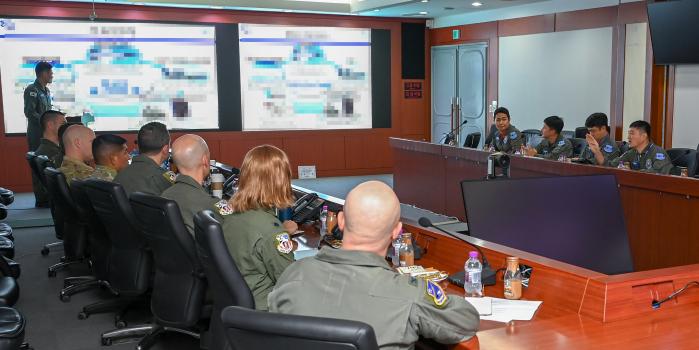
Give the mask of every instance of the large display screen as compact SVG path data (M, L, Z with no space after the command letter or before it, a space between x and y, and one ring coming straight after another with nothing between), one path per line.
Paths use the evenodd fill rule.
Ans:
M26 119L23 112L23 90L36 79L34 69L36 62L44 60L53 64L54 79L49 86L53 106L71 116L82 116L89 126L99 131L136 130L145 123L156 120L164 122L172 129L217 129L219 120L216 68L215 27L174 24L120 23L31 19L1 19L0 24L0 66L5 128L6 133L26 133Z
M240 71L242 104L242 130L272 130L347 129L372 128L371 73L371 29L324 27L303 27L248 24L239 24Z

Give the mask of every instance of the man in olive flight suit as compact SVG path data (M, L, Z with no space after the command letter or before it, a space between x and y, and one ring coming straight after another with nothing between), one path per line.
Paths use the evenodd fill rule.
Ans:
M58 170L62 172L65 176L67 184L70 185L73 180L83 180L90 176L95 170L87 164L93 161L92 148L92 143L95 138L94 132L90 129L81 125L72 125L68 127L63 135L63 142L65 149L65 155L61 166Z
M42 61L37 63L35 67L36 81L25 88L23 96L24 102L24 113L27 120L27 138L30 152L36 150L39 145L42 134L40 117L46 112L51 109L52 104L50 92L47 85L51 83L53 78L52 65L46 61Z
M616 143L610 139L608 129L608 121L607 116L603 113L594 113L586 119L585 125L589 132L586 136L587 145L580 154L580 161L585 163L599 165L608 165L610 160L619 157L621 153Z
M323 248L315 257L303 259L288 267L269 296L269 311L274 312L321 317L328 317L365 322L373 327L380 349L411 349L420 336L445 344L454 344L467 340L476 334L479 324L478 312L460 296L448 296L437 283L398 274L389 266L384 257L392 239L397 238L401 230L399 201L391 189L383 183L371 181L357 186L348 194L343 211L339 214L338 225L344 232L342 249Z
M174 201L178 204L184 223L190 234L194 234L193 216L200 211L213 209L222 200L222 205L226 204L224 200L214 197L208 193L202 185L210 173L210 155L208 147L204 139L197 135L189 134L180 137L172 143L172 156L179 172L174 185L164 191L161 196ZM218 216L218 212L216 210L214 215ZM218 221L223 221L219 216Z
M663 148L658 146L651 142L650 138L651 128L650 124L644 121L634 121L630 126L628 134L628 138L630 149L622 155L610 161L609 166L618 167L621 162L629 162L631 169L645 172L661 174L669 174L673 166L671 161L668 155Z
M92 146L92 150L96 166L94 173L88 178L112 182L119 171L127 167L130 157L128 151L127 140L117 135L111 134L104 134L96 137Z
M561 135L564 125L563 120L557 116L552 116L544 119L544 125L541 131L543 139L534 149L530 147L526 150L528 155L553 160L558 160L560 156L570 157L573 152L573 148L571 142Z
M60 167L63 159L63 152L59 145L60 143L58 133L58 129L67 122L65 116L62 112L48 110L41 117L41 126L43 134L39 147L35 150L35 154L46 156L52 162L54 167ZM32 174L32 182L35 199L36 207L49 207L49 198L48 193L38 178Z
M131 164L120 172L114 177L114 182L121 184L128 195L135 192L140 192L159 196L163 191L171 186L175 181L175 174L171 171L167 171L160 166L163 162L169 158L170 136L166 126L159 122L151 122L144 125L138 132L137 141L138 147L140 154L132 159Z
M495 134L492 139L493 146L495 151L512 154L520 150L524 142L523 136L519 130L510 123L510 117L509 110L504 107L500 107L494 111L494 118L496 129Z

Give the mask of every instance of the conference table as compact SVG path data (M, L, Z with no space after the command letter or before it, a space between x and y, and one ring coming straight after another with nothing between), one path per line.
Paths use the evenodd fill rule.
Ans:
M691 281L699 281L699 217L699 181L695 179L641 173L632 171L514 156L511 160L511 177L612 174L617 177L636 272L617 275L607 275L523 251L464 235L456 235L482 249L494 269L505 268L506 256L520 257L520 263L534 268L528 286L523 292L523 299L543 301L532 320L506 323L483 321L476 338L454 347L458 349L584 349L605 347L634 348L699 348L699 287L690 287L685 293L653 310L651 300L660 300ZM460 185L461 180L485 178L488 152L408 140L391 138L394 163L394 189L401 202L465 220ZM430 228L421 228L414 219L402 218L404 226L428 252L415 263L427 267L433 267L451 273L462 270L471 248L468 244ZM485 288L486 295L496 297L503 296L502 272L499 272L497 285ZM463 296L463 288L448 284L447 292Z

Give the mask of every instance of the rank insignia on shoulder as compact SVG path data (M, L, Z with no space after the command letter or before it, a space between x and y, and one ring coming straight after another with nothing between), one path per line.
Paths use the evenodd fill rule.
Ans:
M565 144L565 140L562 140L558 142L558 146L563 146Z
M32 91L33 92L29 92L29 96L33 97L37 97L37 93Z
M291 252L293 249L293 244L288 234L289 233L283 233L277 234L275 238L276 242L276 248L279 252L283 254L287 254Z
M432 301L437 307L443 307L448 300L447 296L441 287L436 283L431 280L427 280L425 285L426 290L426 294Z
M516 139L517 135L517 133L513 131L513 132L510 133L510 139L514 139L512 140Z
M224 216L230 215L234 212L233 211L229 204L226 200L221 200L217 202L214 205L219 213L220 214Z
M175 173L171 171L166 171L168 172L163 173L163 176L169 181L173 183L174 183L176 179L176 175Z
M658 160L663 160L665 159L665 155L662 153L656 153L655 157L657 161Z
M612 145L609 145L609 144L604 147L604 151L607 153L612 153L613 149Z

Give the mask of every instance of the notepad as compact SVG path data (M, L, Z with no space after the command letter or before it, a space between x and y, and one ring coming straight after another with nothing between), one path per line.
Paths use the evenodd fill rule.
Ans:
M478 297L466 297L465 299L472 305L481 316L492 315L492 298L488 297L476 298Z
M298 261L298 260L309 257L315 256L319 251L317 248L309 246L306 237L302 236L299 236L292 239L298 243L298 248L294 251L294 260Z
M491 315L486 315L481 317L481 320L488 320L506 323L515 320L531 320L541 304L543 301L514 300L510 300L498 298L491 298Z

